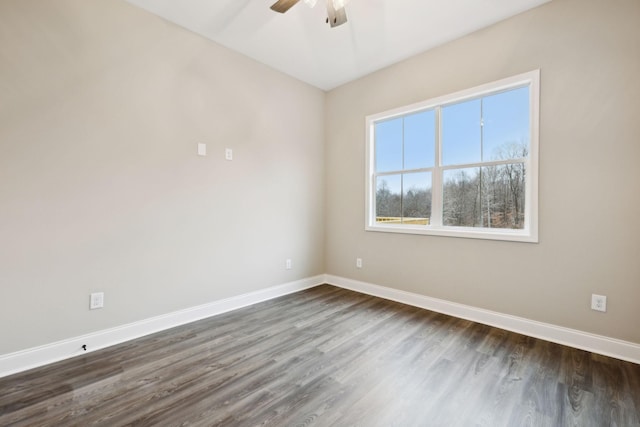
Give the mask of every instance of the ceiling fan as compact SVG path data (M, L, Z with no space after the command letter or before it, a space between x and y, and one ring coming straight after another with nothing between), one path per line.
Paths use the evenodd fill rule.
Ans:
M335 27L343 24L347 22L347 18L345 9L345 5L348 0L326 0L327 4L327 17L326 22L330 24L331 27ZM270 7L273 10L280 13L284 13L300 1L301 0L279 0ZM302 0L310 7L314 7L318 0Z

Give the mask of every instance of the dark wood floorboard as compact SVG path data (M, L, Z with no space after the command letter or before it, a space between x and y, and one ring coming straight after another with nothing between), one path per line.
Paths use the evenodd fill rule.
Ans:
M47 366L0 379L0 426L369 426L586 426L640 426L640 365L633 364L347 290L325 285L262 303Z

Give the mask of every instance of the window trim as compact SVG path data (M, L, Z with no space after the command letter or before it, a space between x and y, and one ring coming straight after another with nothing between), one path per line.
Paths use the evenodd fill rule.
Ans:
M540 69L524 73L446 95L371 115L365 117L366 135L365 198L365 231L371 231L441 236L538 243L538 183L539 167L538 163L539 149ZM435 108L438 116L438 107L472 99L523 86L529 86L530 106L530 141L528 158L524 162L527 173L525 185L525 223L523 229L504 229L473 227L458 227L439 225L410 225L406 224L392 225L377 223L375 219L375 192L377 188L375 181L375 137L374 126L377 121L392 119ZM440 209L442 208L442 182L440 174L432 173L432 207L438 202ZM435 151L436 159L441 159L441 140L437 137ZM440 135L440 118L436 115L435 134ZM438 217L441 224L442 211L436 213L432 211L431 218ZM440 164L439 169L451 168L451 164L444 167Z

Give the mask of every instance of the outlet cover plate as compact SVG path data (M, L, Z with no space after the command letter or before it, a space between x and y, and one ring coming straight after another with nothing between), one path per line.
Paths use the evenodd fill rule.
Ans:
M606 312L607 301L607 297L602 295L592 294L591 307L591 309L597 311Z
M90 310L102 308L104 305L104 293L102 292L98 292L94 293L91 293L90 296Z

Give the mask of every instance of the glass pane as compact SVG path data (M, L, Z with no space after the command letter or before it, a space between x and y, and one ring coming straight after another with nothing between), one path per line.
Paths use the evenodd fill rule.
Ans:
M453 165L471 163L477 163L481 161L481 111L480 107L482 102L478 99L473 100L447 106L442 108L441 113L442 155L442 165Z
M401 205L402 185L402 180L401 175L391 175L387 176L377 177L376 188L376 222L383 223L397 224L401 223L402 209Z
M403 121L401 117L396 119L375 123L375 159L377 172L394 171L398 171L402 169L402 155Z
M483 167L481 171L481 202L482 207L481 222L483 227L510 229L524 229L525 191L525 168L523 162L496 166Z
M429 110L407 116L404 119L404 169L414 169L432 167L434 166L435 145L435 111Z
M443 225L448 226L453 226L476 227L480 225L481 208L479 194L480 196L480 168L464 168L444 171L443 178Z
M483 98L482 110L483 114L483 160L512 159L526 157L528 152L530 130L529 115L529 86L500 93Z
M430 220L431 212L431 191L432 187L431 178L431 173L427 172L403 174L403 186L402 209L403 216L402 223L416 225L428 225Z
M444 172L443 196L443 224L447 226L482 227L487 228L520 229L524 228L525 192L525 171L523 163L509 164L476 168L472 168L449 170Z

